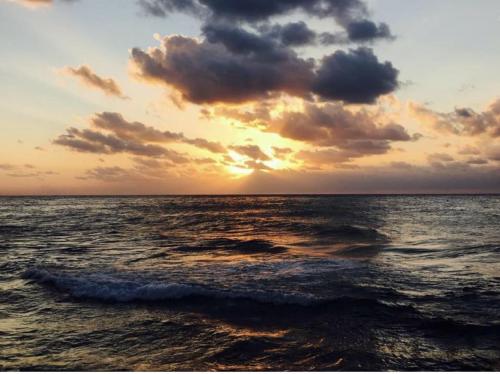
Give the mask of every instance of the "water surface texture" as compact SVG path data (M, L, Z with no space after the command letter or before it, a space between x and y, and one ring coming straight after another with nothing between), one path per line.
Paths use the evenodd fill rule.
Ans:
M263 197L150 197L0 198L0 370L430 370L500 370L500 196L283 196Z

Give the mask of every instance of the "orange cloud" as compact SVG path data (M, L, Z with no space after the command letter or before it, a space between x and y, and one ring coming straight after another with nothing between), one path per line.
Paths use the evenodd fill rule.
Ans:
M111 78L105 78L101 77L94 72L91 67L84 65L76 68L70 67L66 67L62 69L63 73L79 79L79 81L89 87L100 90L100 91L109 96L113 96L122 99L127 99L127 97L123 94L122 90L116 82Z

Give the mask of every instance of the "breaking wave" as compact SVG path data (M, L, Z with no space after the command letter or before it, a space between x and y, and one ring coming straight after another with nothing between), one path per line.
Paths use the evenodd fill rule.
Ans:
M122 302L141 301L146 302L156 301L179 300L194 297L203 297L221 299L248 299L259 302L280 305L289 304L307 306L321 303L327 301L305 293L283 293L272 291L256 290L230 290L213 289L201 285L140 280L129 280L104 274L71 275L64 273L55 273L46 269L34 268L23 272L23 278L35 281L36 283L50 286L59 291L66 292L74 297L113 302Z

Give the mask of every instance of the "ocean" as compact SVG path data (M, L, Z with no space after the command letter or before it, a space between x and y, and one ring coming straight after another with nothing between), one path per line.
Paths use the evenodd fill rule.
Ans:
M163 196L139 197L0 197L0 370L9 370L343 370L500 370L500 196Z

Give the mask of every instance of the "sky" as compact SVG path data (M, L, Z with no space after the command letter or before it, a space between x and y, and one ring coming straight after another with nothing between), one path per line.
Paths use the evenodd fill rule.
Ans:
M500 41L500 3L496 0L406 0L63 0L0 0L0 130L0 195L148 194L401 193L500 193Z

